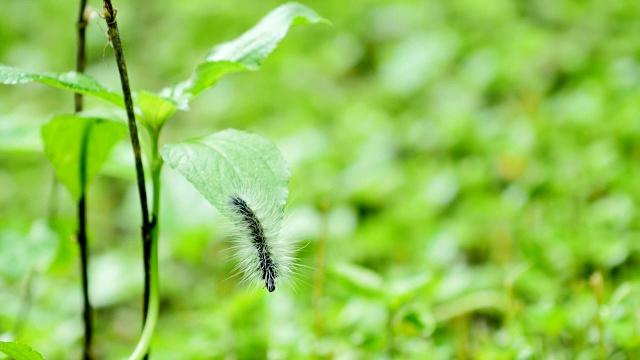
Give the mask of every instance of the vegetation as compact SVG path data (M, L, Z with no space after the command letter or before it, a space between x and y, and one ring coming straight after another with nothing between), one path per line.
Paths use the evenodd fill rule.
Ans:
M636 1L446 1L426 0L327 2L306 3L334 25L294 27L256 72L239 72L191 88L192 93L161 89L188 79L212 45L235 40L281 2L213 1L115 2L131 87L143 116L138 118L150 204L156 183L161 183L158 220L159 316L151 344L151 359L271 358L482 359L632 359L640 357L640 263L638 203L640 108L640 4ZM79 193L86 187L90 298L93 309L93 353L97 359L129 357L141 334L143 281L140 204L131 144L127 139L119 73L104 20L94 15L87 25L86 74L102 85L85 92L83 117L91 126L76 121L56 131L52 124L76 120L71 93L40 85L0 86L0 268L0 351L14 358L17 351L34 357L33 347L47 359L81 358L84 334L81 277L76 236ZM295 279L271 292L257 284L242 283L234 270L232 221L210 204L217 201L165 156L169 167L153 170L163 145L217 133L230 127L273 140L289 166L290 178L282 238L298 245ZM59 76L75 68L77 3L46 0L33 3L9 0L0 13L0 64L22 69L20 79L69 88ZM79 172L53 160L47 136L65 145L58 134L95 134L102 166L92 171L85 186L59 175L61 166L71 173ZM229 70L257 69L245 63ZM4 67L0 74L8 82L10 69ZM88 3L103 12L101 2Z

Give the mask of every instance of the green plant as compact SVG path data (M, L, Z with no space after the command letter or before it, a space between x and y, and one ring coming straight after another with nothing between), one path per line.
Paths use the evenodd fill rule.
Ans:
M19 360L41 360L43 359L42 355L28 346L17 342L0 342L0 353L4 353L5 355L9 356L14 359Z
M191 183L204 197L235 224L238 232L238 269L243 271L245 279L262 281L270 292L274 290L276 279L285 277L291 270L290 248L277 237L288 193L287 187L289 174L283 159L275 145L260 136L235 130L227 130L206 136L160 147L161 132L167 120L179 110L188 111L189 104L196 96L215 84L224 75L235 72L257 70L265 58L271 53L294 24L327 22L312 10L300 4L290 3L278 7L251 29L235 40L213 47L188 79L156 93L143 91L131 94L125 60L117 24L117 12L109 0L105 0L102 18L107 22L109 40L115 51L123 91L121 95L81 72L84 66L78 61L77 72L61 73L30 72L0 64L0 83L11 84L37 82L76 93L76 114L57 115L41 128L45 151L59 180L83 210L86 192L93 178L99 171L112 147L124 136L125 127L117 117L87 115L83 111L79 95L91 96L108 102L127 112L129 134L134 154L142 218L143 261L145 270L144 327L140 340L130 359L140 359L147 353L157 320L159 305L159 276L157 256L160 216L161 171L165 160ZM148 207L142 153L146 154L151 183L151 207ZM143 126L148 141L141 144L138 136L137 121ZM79 234L86 236L82 214L79 214ZM81 2L81 20L84 7Z

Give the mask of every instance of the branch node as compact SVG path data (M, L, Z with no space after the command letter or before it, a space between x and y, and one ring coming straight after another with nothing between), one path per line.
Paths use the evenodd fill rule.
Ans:
M111 5L105 3L104 7L103 7L105 11L102 13L99 12L100 16L101 17L106 20L107 25L112 25L116 23L116 18L118 10L117 8L114 8L110 6Z

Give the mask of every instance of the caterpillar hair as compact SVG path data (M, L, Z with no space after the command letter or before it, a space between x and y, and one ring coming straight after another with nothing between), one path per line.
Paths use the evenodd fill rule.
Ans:
M251 186L241 186L228 191L222 210L231 223L231 250L236 262L234 273L241 277L242 282L261 286L271 292L275 291L276 285L281 286L285 284L295 286L300 279L295 275L304 267L296 262L295 253L300 250L298 242L286 234L282 234L281 230L284 223L284 213L285 199L279 202L276 198L287 197L279 194L273 195L263 189L260 184Z

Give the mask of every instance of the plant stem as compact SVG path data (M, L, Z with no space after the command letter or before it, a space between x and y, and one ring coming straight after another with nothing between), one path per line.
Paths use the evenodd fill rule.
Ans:
M144 286L143 309L143 338L148 328L147 321L153 320L149 337L152 335L157 315L152 319L147 317L147 313L153 313L152 304L150 304L152 288L152 277L156 277L157 284L157 268L155 271L151 268L153 261L153 252L158 250L153 250L152 241L153 225L150 220L147 202L144 173L140 146L133 105L126 64L116 19L117 12L113 7L111 0L104 0L104 17L108 26L108 35L115 53L116 60L119 71L125 104L128 119L129 131L134 154L137 178L137 183L140 201L142 216L142 236L144 272L145 285ZM156 296L155 312L157 313L157 298Z
M80 184L81 192L77 207L78 213L78 224L77 239L80 250L82 286L83 292L83 317L85 329L85 334L83 352L83 358L87 360L92 358L92 353L91 349L93 324L92 323L92 307L89 298L88 285L88 259L87 242L86 219L86 181L87 155L89 136L92 127L90 123L86 128L83 135L81 148L80 161Z
M31 308L33 300L33 290L32 292L34 273L35 273L33 268L34 267L30 268L25 282L21 299L20 307L13 328L11 332L15 338L19 338L23 327Z
M80 258L82 285L83 301L84 340L83 349L83 359L88 360L92 358L92 341L93 335L92 306L89 299L88 286L88 259L87 242L86 219L86 177L88 137L91 125L86 130L82 140L82 144L80 162L80 175L81 192L77 207L78 215L78 225L77 238L80 251ZM77 22L76 69L77 73L84 73L86 61L86 54L85 45L87 20L85 15L86 5L86 0L80 0L80 3ZM76 114L83 110L83 95L75 92L74 97L74 108Z
M152 155L151 166L151 170L153 190L152 215L155 230L159 229L158 219L160 206L160 190L161 186L160 177L161 171L163 164L163 159L159 155L158 141L160 129L157 133L150 133ZM155 234L157 238L158 232L157 230Z
M151 170L153 189L152 215L154 220L150 247L151 253L151 280L150 287L151 295L146 319L141 337L134 352L128 360L138 360L143 358L149 347L154 330L157 323L159 308L159 285L158 254L158 246L159 224L158 219L160 207L160 190L161 186L160 177L163 161L159 155L158 146L158 141L159 133L154 133L150 131L151 147L152 151Z
M323 293L324 275L325 251L325 247L327 235L328 222L327 213L328 215L329 204L327 201L323 201L320 205L321 219L321 225L319 230L318 245L316 253L316 269L314 283L313 299L314 301L314 330L317 340L321 338L323 334L323 327L322 316L320 307L320 303Z
M86 0L80 0L80 4L77 22L77 33L76 56L76 72L84 74L86 62L86 50L85 52L86 35L87 17L85 16L86 6ZM83 98L82 94L76 93L74 95L74 105L76 113L83 111Z
M605 334L604 325L602 321L601 314L604 301L604 281L602 273L598 271L591 275L589 280L593 289L595 299L596 303L596 313L594 319L595 325L598 330L598 337L599 359L606 359L608 355L605 340Z
M157 229L155 226L152 231L151 254L150 265L151 263L151 281L150 285L151 295L149 302L148 310L142 333L139 341L133 353L128 360L139 360L148 357L147 352L158 320L159 304L159 285L158 266L157 243Z
M58 215L58 186L59 182L54 172L52 172L51 190L50 190L48 203L47 214L47 219L50 225L51 225Z
M469 325L468 316L467 314L463 314L453 319L453 323L456 340L456 360L465 360L468 358L469 352L468 353L469 346L468 329Z

